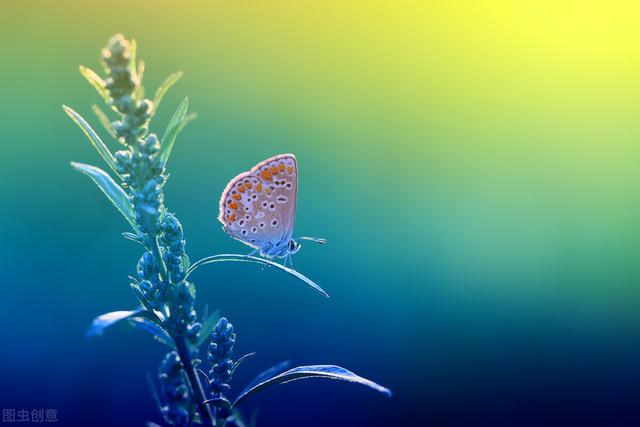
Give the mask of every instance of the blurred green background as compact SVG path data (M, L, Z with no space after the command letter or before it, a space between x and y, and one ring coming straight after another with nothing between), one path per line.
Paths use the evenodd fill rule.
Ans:
M327 237L327 247L307 244L294 259L294 266L320 283L333 297L327 301L283 274L249 265L215 265L195 273L199 304L220 309L237 327L239 353L258 352L236 377L236 391L261 370L286 358L298 363L338 363L394 389L391 401L356 386L322 382L296 383L275 389L252 401L246 412L260 406L260 425L351 426L397 425L640 425L640 290L639 163L640 119L640 5L633 1L584 2L572 1L349 2L345 1L283 1L219 1L1 2L0 7L0 119L2 127L0 166L0 259L2 263L0 405L4 408L58 408L60 425L141 425L145 419L159 419L145 385L145 372L156 368L164 350L141 334L111 332L99 341L86 343L83 334L93 316L136 304L127 281L139 256L139 247L119 237L127 225L89 180L68 167L70 159L101 166L99 157L76 126L62 113L62 103L72 106L99 127L89 108L100 99L77 71L79 63L100 71L99 51L115 31L137 39L139 56L148 64L144 83L151 94L168 73L182 69L186 75L165 99L151 127L159 134L184 95L199 117L179 137L171 159L166 205L183 221L192 261L217 252L248 252L247 248L225 236L216 220L218 196L230 178L272 154L294 152L301 168L297 234Z

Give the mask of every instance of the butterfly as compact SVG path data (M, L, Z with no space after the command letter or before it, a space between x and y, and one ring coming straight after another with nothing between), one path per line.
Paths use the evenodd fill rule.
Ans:
M223 229L228 235L255 249L252 253L259 252L262 257L269 258L280 257L285 259L285 264L292 254L296 253L301 247L299 240L307 240L322 244L327 243L324 239L309 237L292 238L296 216L298 180L298 169L296 157L292 154L282 154L267 159L259 163L247 172L241 173L228 183L220 198L218 219L223 225Z

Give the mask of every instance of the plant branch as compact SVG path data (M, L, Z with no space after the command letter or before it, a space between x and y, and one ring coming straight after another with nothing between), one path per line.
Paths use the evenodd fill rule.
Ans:
M204 424L208 426L215 426L216 424L212 414L208 405L204 404L205 396L204 388L194 367L190 356L188 346L185 339L182 335L175 335L173 338L176 345L176 348L184 369L186 373L201 416Z

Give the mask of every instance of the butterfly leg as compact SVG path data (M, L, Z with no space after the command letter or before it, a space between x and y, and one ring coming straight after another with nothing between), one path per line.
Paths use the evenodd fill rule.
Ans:
M293 268L293 266L292 257L290 253L287 253L287 255L285 257L283 264L286 268L287 266L288 263L289 268Z

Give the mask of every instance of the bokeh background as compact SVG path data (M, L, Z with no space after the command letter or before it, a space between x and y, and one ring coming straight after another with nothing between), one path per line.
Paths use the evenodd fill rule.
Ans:
M156 369L165 349L139 332L112 331L96 342L87 342L83 334L94 315L136 304L127 282L139 255L138 246L119 237L127 225L90 181L68 167L70 159L100 165L99 157L76 126L61 111L64 102L93 120L89 107L100 99L76 71L80 63L99 70L99 51L115 31L138 39L140 57L147 61L146 85L150 93L171 72L182 69L186 76L167 96L151 127L160 134L179 101L186 95L199 117L180 135L170 161L171 179L166 188L167 204L184 223L191 260L218 252L246 252L247 248L225 236L216 220L218 196L230 178L268 156L294 151L301 167L297 232L329 239L325 248L307 244L294 260L296 268L318 281L332 296L328 301L283 274L249 265L215 265L195 273L199 305L220 309L237 327L239 353L258 352L235 376L236 391L263 369L287 358L296 363L338 363L394 389L392 400L358 386L317 380L277 387L246 403L246 415L258 409L258 425L303 426L635 426L640 425L640 148L640 9L635 1L458 1L452 2L364 1L117 1L26 1L0 3L0 207L0 308L0 407L5 408L58 408L59 425L125 426L160 420L147 389L145 373Z

